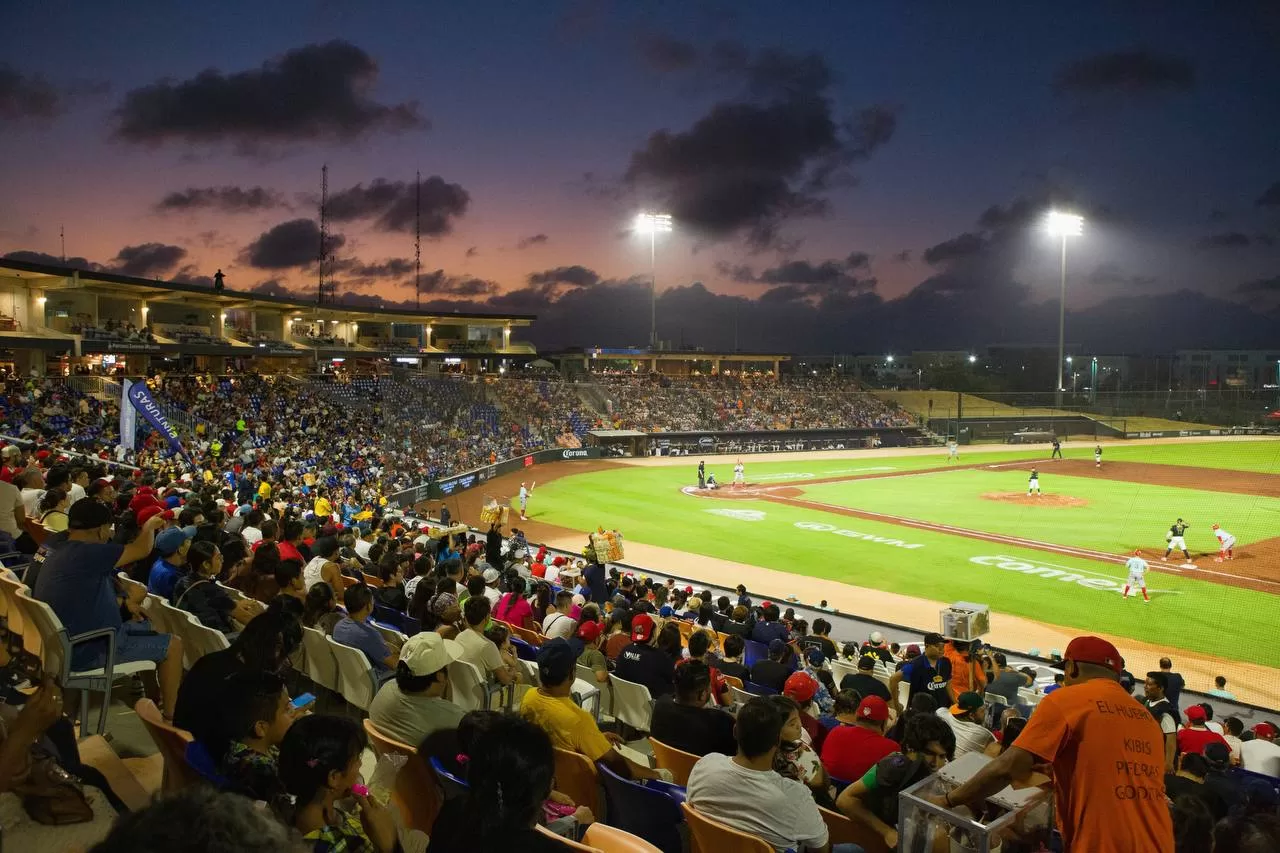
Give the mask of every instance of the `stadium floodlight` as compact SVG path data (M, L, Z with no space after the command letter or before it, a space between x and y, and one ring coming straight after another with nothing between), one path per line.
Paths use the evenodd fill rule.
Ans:
M1082 235L1084 218L1079 215L1055 210L1051 210L1046 217L1046 227L1050 235L1061 238L1060 295L1059 330L1056 391L1059 406L1061 402L1061 394L1064 389L1063 384L1065 313L1066 259L1067 238Z
M651 322L650 345L651 351L657 349L656 323L656 238L659 233L670 233L673 229L673 220L671 214L643 212L637 215L635 222L635 229L637 233L649 235L651 252Z
M971 353L968 357L968 362L971 364L976 363L977 359L977 356Z
M894 363L894 359L895 360L893 355L888 355L886 358L886 362L890 364Z

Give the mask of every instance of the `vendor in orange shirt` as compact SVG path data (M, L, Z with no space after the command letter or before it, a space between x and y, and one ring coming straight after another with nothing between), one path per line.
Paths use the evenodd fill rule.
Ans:
M943 646L943 656L951 662L951 685L957 697L964 692L984 693L987 682L985 671L976 652L979 641L948 640Z
M1065 686L1044 697L1012 746L965 783L949 793L930 799L944 808L981 803L1013 781L1027 779L1038 764L1051 766L1058 824L1066 852L1085 853L1174 853L1173 829L1164 788L1165 765L1162 733L1158 722L1118 683L1124 662L1114 646L1102 638L1088 636L1073 638L1064 655Z

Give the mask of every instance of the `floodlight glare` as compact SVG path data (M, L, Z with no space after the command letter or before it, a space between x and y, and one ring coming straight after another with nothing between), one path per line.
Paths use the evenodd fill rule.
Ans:
M1046 225L1048 232L1055 236L1078 236L1082 234L1083 216L1057 211L1050 211L1047 216Z

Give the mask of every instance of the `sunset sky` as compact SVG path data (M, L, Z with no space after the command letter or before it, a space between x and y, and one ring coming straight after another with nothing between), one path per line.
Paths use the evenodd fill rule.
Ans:
M630 231L637 210L672 212L676 230L658 243L662 336L724 346L724 323L741 321L748 336L803 335L821 317L821 347L856 351L917 329L936 320L973 321L940 337L938 346L1034 337L1056 317L1058 249L1038 225L1054 204L1086 215L1085 235L1070 244L1070 308L1086 330L1090 314L1166 310L1173 302L1228 317L1258 338L1280 327L1280 17L1273 3L667 3L168 3L118 2L19 4L5 11L10 48L0 66L0 254L58 259L63 226L68 259L138 275L199 281L221 267L231 288L314 291L320 171L327 163L336 290L347 299L413 300L414 178L421 171L424 302L540 313L556 343L632 343L647 337L648 241ZM1229 327L1197 336L1182 315L1170 314L1170 344L1227 343Z

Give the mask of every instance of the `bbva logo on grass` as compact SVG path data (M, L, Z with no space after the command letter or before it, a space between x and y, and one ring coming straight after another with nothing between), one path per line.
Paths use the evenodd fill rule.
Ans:
M739 520L756 522L766 519L766 512L756 510L723 508L705 510L706 512Z

